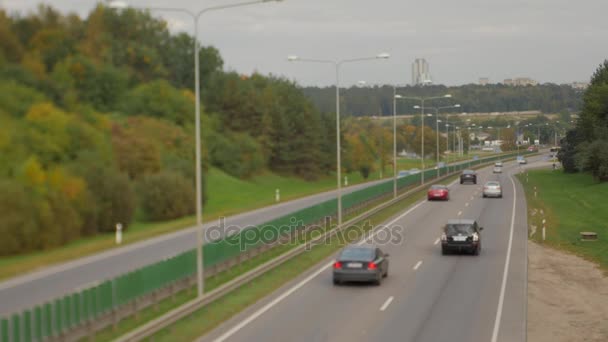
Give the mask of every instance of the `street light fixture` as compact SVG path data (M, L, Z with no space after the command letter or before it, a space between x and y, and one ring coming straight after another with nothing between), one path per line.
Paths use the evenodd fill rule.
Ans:
M424 158L425 160L424 147L424 107L425 101L447 98L452 98L451 94L446 94L442 96L434 97L408 97L397 94L393 95L396 99L409 100L420 101L421 105L416 107L421 109L422 124L421 125L421 161L422 165L421 180L421 184L424 184L425 165Z
M456 105L437 107L433 107L429 108L435 110L437 118L436 126L437 144L436 142L437 147L436 152L437 166L439 166L439 128L438 123L443 121L438 119L439 117L439 111L442 109L455 108L459 108L462 106L459 104L454 104ZM447 125L449 118L449 114L446 114L446 125ZM449 138L450 137L446 137L446 146L449 145ZM439 167L437 169L437 176L438 178L440 174ZM449 173L449 160L447 164L448 170ZM450 135L449 134L446 128L446 134Z
M391 54L385 53L380 53L375 56L340 60L318 59L302 58L296 55L291 55L286 58L290 62L303 62L327 64L333 65L335 69L336 85L336 137L337 171L337 206L338 226L341 226L342 222L342 206L341 175L340 126L340 68L343 64L366 61L381 59L389 59Z
M202 297L204 289L203 258L203 242L202 207L202 188L201 147L200 99L199 45L198 38L198 22L200 17L205 13L220 10L269 2L280 2L283 0L254 0L251 1L222 5L208 7L196 12L181 8L163 7L131 7L136 9L162 11L173 12L177 12L189 15L193 19L194 29L194 42L195 106L195 144L196 154L195 159L196 167L196 214L197 218L196 222L197 234L197 270L198 298ZM124 9L130 6L124 1L116 0L109 3L109 7L115 9Z

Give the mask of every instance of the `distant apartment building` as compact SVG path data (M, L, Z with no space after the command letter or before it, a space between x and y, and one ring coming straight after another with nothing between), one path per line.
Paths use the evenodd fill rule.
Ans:
M490 84L489 78L485 78L486 77L482 78L479 78L479 85L485 86L486 85Z
M504 85L511 86L534 86L538 85L538 82L530 78L526 77L521 77L519 78L509 79L505 79L503 82Z
M589 84L588 82L573 82L569 84L572 88L579 90L584 90L588 88Z
M429 69L429 65L424 58L417 58L412 64L412 85L425 85L432 84L432 79L430 75Z

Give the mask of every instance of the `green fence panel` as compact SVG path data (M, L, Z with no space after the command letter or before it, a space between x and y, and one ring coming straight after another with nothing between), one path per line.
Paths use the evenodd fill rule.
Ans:
M62 303L61 299L57 299L53 301L53 312L54 324L54 332L57 334L61 334L63 331L63 316Z
M82 300L81 293L74 293L72 295L73 319L72 323L75 325L79 325L82 321L81 314L82 316Z
M93 313L91 307L91 303L92 299L90 294L91 290L90 289L86 289L81 292L82 296L82 317L83 321L88 321L92 319L93 317Z
M43 339L44 335L43 334L43 326L42 309L40 306L36 306L34 310L33 327L33 338L35 341L39 341Z
M72 327L72 300L71 296L65 296L61 301L61 305L63 313L63 321L61 327L62 330L65 331Z
M11 319L11 331L12 341L15 342L20 342L21 340L21 319L20 315L16 314L14 314Z
M108 280L109 281L105 281L97 286L97 290L99 299L99 306L97 310L101 314L108 313L112 308L113 304L113 300L112 281Z
M30 310L25 310L22 315L22 329L23 335L22 340L26 342L31 342L32 340L32 314Z
M9 340L9 320L3 317L0 323L0 341L3 342L8 342Z
M43 307L43 337L50 337L54 335L55 334L55 330L53 328L53 321L52 304L50 303L45 303Z

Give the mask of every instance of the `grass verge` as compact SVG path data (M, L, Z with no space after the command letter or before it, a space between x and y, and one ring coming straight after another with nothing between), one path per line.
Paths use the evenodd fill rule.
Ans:
M528 207L528 220L530 232L536 231L530 238L539 243L543 243L552 247L565 250L600 264L603 269L608 270L608 211L605 203L608 196L608 183L596 183L590 174L566 174L560 171L544 170L534 170L528 172L528 176L521 174L517 176L525 189ZM591 242L584 242L580 240L580 231L590 231L597 232L599 240ZM546 241L542 241L542 219L546 219ZM537 196L533 195L536 187Z

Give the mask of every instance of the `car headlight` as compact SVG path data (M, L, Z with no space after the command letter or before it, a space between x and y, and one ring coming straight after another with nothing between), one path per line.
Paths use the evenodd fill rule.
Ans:
M473 241L479 241L479 235L477 233L473 233L472 237L473 239Z
M441 238L442 241L447 241L447 235L444 233L442 233Z

